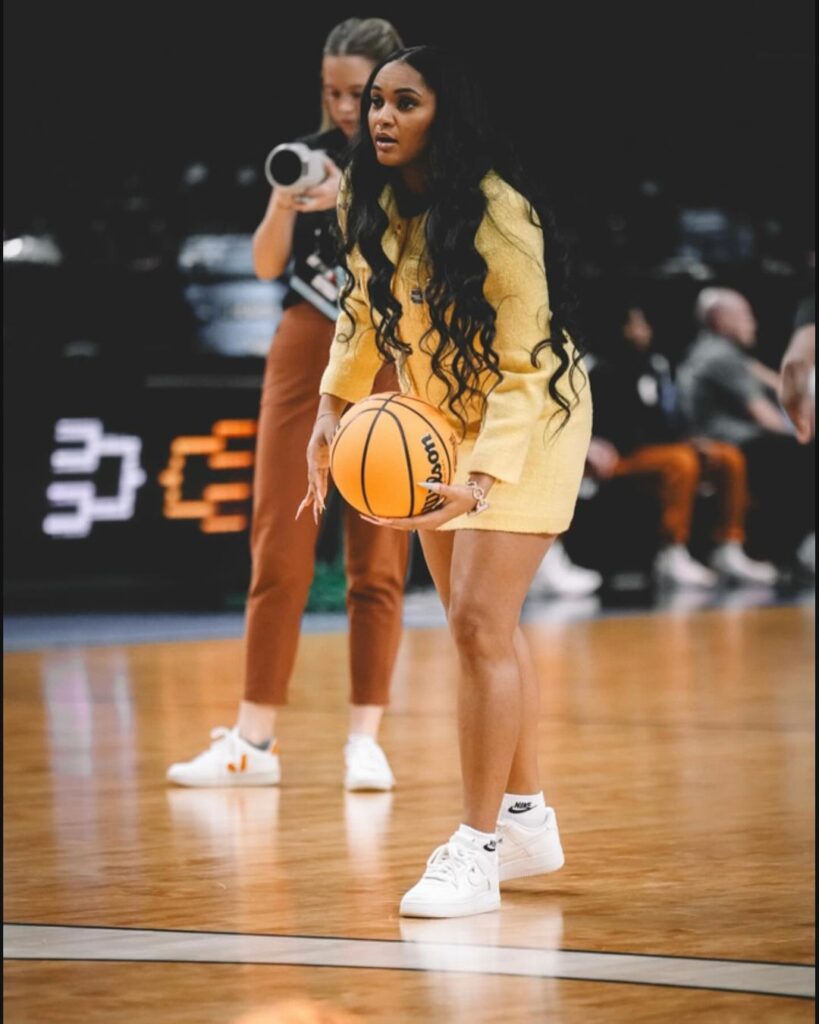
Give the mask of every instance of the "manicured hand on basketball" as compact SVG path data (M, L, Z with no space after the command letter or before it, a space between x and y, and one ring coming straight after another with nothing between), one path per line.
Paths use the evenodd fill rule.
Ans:
M314 521L318 523L319 515L324 512L327 492L330 458L330 447L340 417L334 413L321 413L315 423L307 450L308 482L308 490L296 513L296 520L306 508L312 507Z
M451 520L471 511L475 508L476 502L471 488L463 485L448 485L441 483L417 482L419 486L442 496L445 500L441 507L430 512L407 518L389 518L373 517L362 514L362 518L375 525L384 526L403 531L426 530L434 530Z

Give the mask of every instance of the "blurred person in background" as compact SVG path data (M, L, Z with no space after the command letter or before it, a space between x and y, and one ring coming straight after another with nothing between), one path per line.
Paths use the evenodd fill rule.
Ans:
M815 439L815 292L802 300L797 310L792 336L782 360L780 371L779 399L795 428L797 440L802 444L810 444ZM798 561L815 575L815 534L810 532L802 542L798 551Z
M745 516L748 500L745 459L739 447L726 441L688 436L680 410L668 359L653 350L653 327L640 305L632 304L623 309L615 342L603 361L593 361L590 372L596 400L594 434L587 461L590 475L600 481L614 477L633 477L649 484L661 503L662 545L654 562L654 575L658 583L674 586L713 587L722 578L735 583L773 584L778 576L774 565L753 560L744 552ZM703 478L716 488L720 508L712 536L715 543L709 568L695 560L688 549L696 497Z
M279 751L275 736L276 710L285 703L314 569L318 525L310 515L294 520L306 480L305 452L319 405L319 384L327 359L336 324L291 288L284 301L284 313L269 354L263 383L256 454L251 542L252 576L246 610L246 660L244 694L235 727L214 729L211 746L191 761L173 764L166 773L169 781L183 786L274 785L280 781ZM330 267L335 265L336 204L344 154L359 125L361 95L375 65L403 44L394 26L380 18L350 18L333 28L325 43L321 68L323 118L320 133L298 140L326 154L324 183L300 195L274 187L266 212L253 238L254 267L260 280L279 278L292 263L293 273L310 279L308 259L317 256ZM408 535L382 529L365 522L345 506L344 517L352 693L344 778L346 789L391 789L395 781L387 759L377 740L401 633L403 595L408 557ZM387 364L375 380L374 391L398 390L394 366Z
M531 596L542 597L584 597L595 593L603 585L603 575L595 570L578 565L572 561L563 544L558 539L552 546L536 572L530 591Z
M814 525L813 494L813 441L801 446L795 438L793 428L779 404L780 375L753 357L751 351L756 344L757 324L750 302L738 292L727 288L708 287L699 294L694 312L701 329L677 371L682 407L694 431L711 440L732 444L741 448L747 462L750 494L760 509L768 557L783 565L797 561L801 568L813 574L815 568L803 554L811 548Z
M815 293L800 302L795 319L794 330L780 366L779 399L796 430L796 439L803 444L809 444L815 437Z

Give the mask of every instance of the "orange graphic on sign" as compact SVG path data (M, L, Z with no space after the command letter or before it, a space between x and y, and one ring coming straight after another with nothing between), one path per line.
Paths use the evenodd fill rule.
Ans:
M188 460L195 457L205 458L208 469L220 471L253 468L254 452L247 450L228 449L231 439L256 437L257 420L221 420L213 424L211 436L178 436L171 441L169 462L157 479L165 491L163 511L166 517L172 519L199 519L201 531L208 533L240 532L248 527L248 515L234 510L229 511L223 507L250 500L252 492L251 483L243 481L216 482L205 486L200 498L183 498L183 487Z

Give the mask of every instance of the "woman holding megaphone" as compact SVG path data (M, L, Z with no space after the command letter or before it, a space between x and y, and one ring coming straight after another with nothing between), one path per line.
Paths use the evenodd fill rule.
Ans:
M336 26L325 40L321 70L323 116L320 133L298 140L323 163L321 181L309 188L276 185L253 241L254 266L259 279L279 278L293 261L283 315L267 360L258 426L251 544L252 576L246 611L246 664L244 693L235 727L214 729L211 745L194 759L170 766L168 780L183 786L274 785L280 781L279 751L275 736L276 709L285 702L313 572L318 527L312 516L293 517L304 492L306 473L304 454L317 412L320 381L334 334L333 310L305 298L304 284L316 276L316 266L333 266L335 212L344 151L359 125L361 95L375 65L403 45L395 29L385 20L351 18ZM390 789L395 782L377 738L401 633L402 602L408 552L407 536L367 524L344 508L352 692L349 737L345 750L344 784L349 789ZM397 380L390 364L376 378L374 391L397 390Z

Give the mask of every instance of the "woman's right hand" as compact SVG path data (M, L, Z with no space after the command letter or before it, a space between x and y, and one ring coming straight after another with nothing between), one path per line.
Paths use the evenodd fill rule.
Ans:
M296 513L296 520L306 508L312 507L314 522L318 523L320 514L324 511L328 485L330 454L330 447L337 428L340 417L336 412L323 412L317 416L307 448L308 490Z
M330 157L324 156L325 178L319 185L300 193L287 189L278 188L274 190L274 201L280 208L302 213L312 213L335 209L341 180L341 171Z

